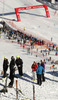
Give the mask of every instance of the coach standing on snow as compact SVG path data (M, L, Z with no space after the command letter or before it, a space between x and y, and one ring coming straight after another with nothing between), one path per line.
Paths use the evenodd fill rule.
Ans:
M16 56L16 64L18 68L19 75L22 76L23 74L23 68L22 70L23 66L23 62L22 59L18 56Z
M5 56L3 62L3 70L4 74L3 77L5 78L7 76L6 73L8 68L8 64L9 64L8 60Z
M15 60L14 56L11 57L10 66L10 76L9 77L11 81L10 80L9 87L12 87L14 82L15 69Z
M45 64L41 59L41 65L45 70ZM42 80L44 83L45 80L44 73L42 73Z

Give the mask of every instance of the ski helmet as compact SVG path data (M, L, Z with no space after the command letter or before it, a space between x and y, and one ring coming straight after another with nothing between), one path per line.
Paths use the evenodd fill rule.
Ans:
M19 58L19 55L17 55L16 58Z
M7 59L6 55L4 58L5 59Z

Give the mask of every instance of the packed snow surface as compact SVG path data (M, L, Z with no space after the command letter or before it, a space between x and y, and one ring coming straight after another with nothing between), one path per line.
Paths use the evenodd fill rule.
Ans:
M35 87L35 100L58 100L58 65L55 65L56 68L53 75L53 69L50 69L50 66L52 66L50 63L50 62L45 65L45 75L46 81L42 83L42 85L40 86L36 84L38 82L36 81L33 82L31 79L32 79L32 73L31 66L33 62L33 61L40 62L41 59L45 59L40 57L36 57L35 55L31 55L27 54L26 50L24 50L18 45L20 44L15 43L11 43L9 40L5 39L5 37L3 33L2 36L0 40L0 73L3 69L3 60L5 55L8 59L10 63L11 56L14 56L16 59L16 55L19 55L23 60L23 77L21 78L19 77L18 72L17 70L16 72L16 76L17 74L19 78L17 79L18 81L18 86L21 90L23 92L24 96L21 94L19 96L19 100L22 98L31 98L29 99L33 100L33 83ZM50 8L47 9L49 9L50 17L51 18L47 18L46 15L44 8L32 9L33 10L20 11L20 14L21 22L17 22L17 18L16 17L14 8L19 7L31 6L36 5L43 5L35 0L0 0L0 18L3 20L8 21L12 21L10 20L15 19L15 21L13 21L14 24L19 27L19 28L24 30L24 26L25 27L25 31L30 33L34 35L34 33L36 37L42 37L46 39L51 40L51 36L53 38L53 42L58 44L58 16L57 12L55 16L54 13L56 11ZM0 92L0 100L16 100L16 92L14 88L8 88L8 93L4 94L3 93L1 94ZM56 57L53 52L50 56L53 58L51 59L58 60L58 56ZM0 89L2 89L4 84L4 83L0 78ZM16 87L15 82L16 84L16 79L15 77L14 86L15 87ZM9 84L10 80L8 78L7 84ZM8 72L9 74L9 70L8 68Z
M36 57L36 55L32 54L34 55L28 54L26 49L23 50L22 46L21 48L19 44L12 42L10 41L12 40L5 39L5 37L3 33L0 40L0 75L2 70L3 70L3 60L5 55L8 59L10 63L11 56L14 56L16 60L16 56L19 55L20 57L21 59L22 57L23 63L23 75L24 76L20 77L17 70L15 73L18 77L18 79L16 77L14 83L13 87L14 85L14 88L13 88L8 88L8 93L0 93L0 99L3 100L16 100L16 93L15 89L13 89L16 88L16 80L18 80L18 87L22 91L24 95L20 94L19 96L19 100L21 100L23 98L31 98L29 99L33 100L33 83L35 87L35 100L58 100L58 65L55 65L56 70L55 68L54 72L53 74L53 69L51 69L49 68L53 65L49 62L47 62L47 64L45 66L45 80L46 78L45 82L43 82L41 86L37 85L37 79L36 81L32 81L32 73L31 66L33 62L33 61L40 62L41 58L42 60L45 58L40 56ZM51 55L51 57L54 61L58 60L58 57L56 56L55 55L52 51L51 54L48 56L46 57L50 57ZM2 89L4 84L5 84L5 81L2 81L1 75L0 77L0 89ZM7 81L7 85L9 84L10 80L9 78ZM8 74L9 72L9 67L7 72Z
M37 37L37 38L41 37L46 39L51 40L51 38L53 38L53 42L58 44L58 10L55 15L55 10L52 9L48 7L49 12L50 14L50 18L47 18L46 15L45 9L43 8L34 9L26 10L19 11L20 16L21 20L20 22L17 22L17 20L15 12L15 8L22 7L24 7L36 5L44 5L38 2L36 1L38 0L0 0L0 15L3 20L5 20L9 21L7 20L12 21L10 20L15 19L15 21L13 21L14 24L21 29L24 30L24 26L25 28L25 32L29 33L27 34L32 34L32 35Z

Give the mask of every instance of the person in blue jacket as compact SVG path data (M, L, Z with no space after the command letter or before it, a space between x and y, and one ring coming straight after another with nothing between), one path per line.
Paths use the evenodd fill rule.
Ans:
M44 69L40 64L39 62L38 65L36 72L37 74L37 84L41 85L42 83L41 76L42 78L42 73L46 72L45 71Z

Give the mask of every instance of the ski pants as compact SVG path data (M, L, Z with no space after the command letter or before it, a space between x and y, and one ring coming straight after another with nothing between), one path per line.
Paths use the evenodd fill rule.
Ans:
M3 77L6 77L6 74L7 70L5 69L3 69L4 73Z
M10 85L14 86L13 85L14 81L14 75L10 75L10 80L11 80L9 84Z
M41 79L42 75L38 74L37 75L37 84L41 85L42 84L42 80Z
M32 71L32 77L33 79L37 79L36 75L36 71Z
M42 80L44 83L45 80L44 73L42 73Z
M21 65L19 68L18 66L18 71L20 76L24 75L23 74L22 67Z

